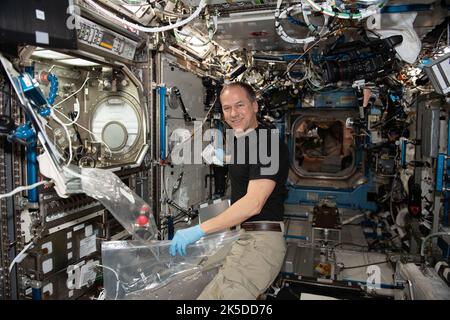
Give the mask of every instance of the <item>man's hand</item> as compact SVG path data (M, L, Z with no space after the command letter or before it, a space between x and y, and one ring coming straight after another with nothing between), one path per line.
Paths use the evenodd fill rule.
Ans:
M183 257L186 253L186 246L190 244L195 242L207 234L200 228L200 225L196 225L196 226L177 231L172 241L170 248L170 255L175 256L177 252Z

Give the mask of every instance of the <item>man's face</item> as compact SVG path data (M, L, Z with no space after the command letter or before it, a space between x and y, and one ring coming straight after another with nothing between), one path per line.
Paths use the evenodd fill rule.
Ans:
M225 121L237 132L244 132L249 129L257 127L257 121L256 114L258 110L258 105L256 101L252 102L249 99L247 95L246 90L237 86L225 89L220 98Z

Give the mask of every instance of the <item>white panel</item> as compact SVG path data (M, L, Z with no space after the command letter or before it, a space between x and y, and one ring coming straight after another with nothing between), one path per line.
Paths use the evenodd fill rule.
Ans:
M49 283L43 287L42 292L44 293L48 292L50 297L53 293L53 284L51 283Z
M41 245L42 250L43 249L47 249L48 250L48 254L51 254L53 252L52 247L53 249L52 245L52 242L48 242Z
M36 14L36 18L40 20L45 20L45 12L37 9L35 10Z
M42 270L44 274L45 274L53 270L53 259L48 259L42 262Z
M93 233L93 227L92 225L88 225L87 227L86 225L85 232L85 237L88 237L92 235Z
M95 234L92 235L80 241L80 258L81 258L90 254L91 253L96 251L96 239Z

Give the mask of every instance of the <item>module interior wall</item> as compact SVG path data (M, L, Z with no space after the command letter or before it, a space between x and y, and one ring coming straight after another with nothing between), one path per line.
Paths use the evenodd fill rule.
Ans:
M205 188L205 176L209 174L209 166L202 164L179 164L181 165L166 166L164 175L166 190L170 198L181 206L186 207L206 201L209 196L209 186ZM189 72L180 69L170 63L174 58L166 54L163 58L163 81L166 85L168 89L174 86L178 88L181 94L183 101L190 116L200 121L205 117L206 113L203 100L205 90L204 89L201 78ZM194 128L194 123L186 123L183 118L183 113L180 106L174 109L168 106L166 110L167 120L167 124L166 128L168 147L170 144L169 139L175 129L184 128L191 132ZM174 185L182 172L183 175L179 189L172 194L172 190Z

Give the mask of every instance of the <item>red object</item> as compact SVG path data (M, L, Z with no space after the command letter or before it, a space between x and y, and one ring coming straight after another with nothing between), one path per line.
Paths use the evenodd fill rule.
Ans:
M136 221L139 226L145 226L148 222L148 217L145 215L140 215L137 219Z
M418 206L409 206L410 213L414 215L418 215L420 211L420 207Z
M256 37L264 37L268 35L268 33L264 31L254 31L256 32L251 32L250 35Z

